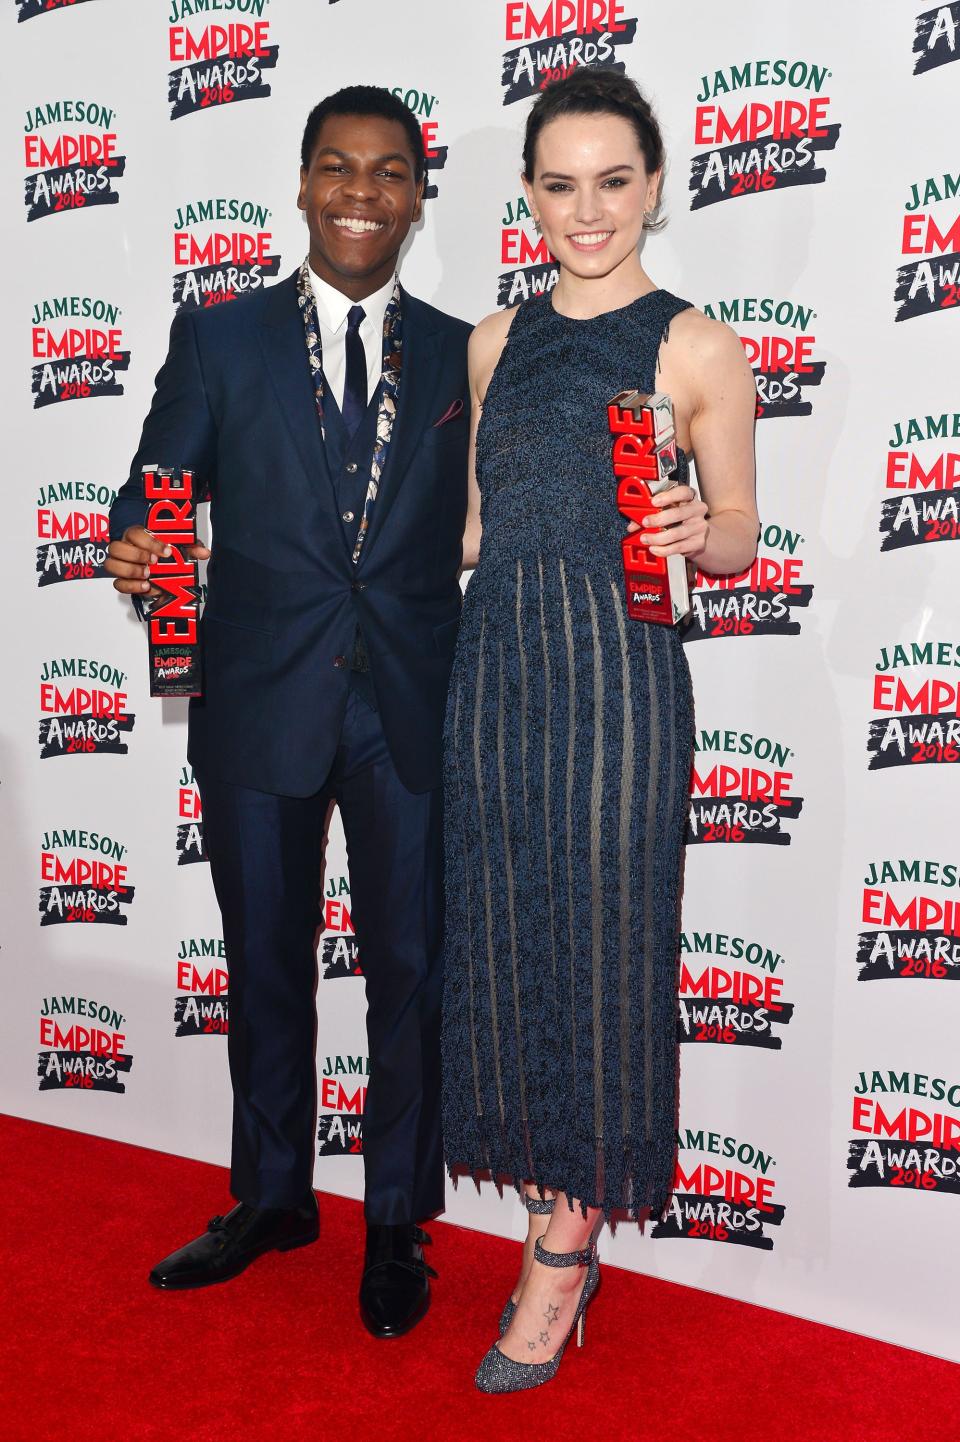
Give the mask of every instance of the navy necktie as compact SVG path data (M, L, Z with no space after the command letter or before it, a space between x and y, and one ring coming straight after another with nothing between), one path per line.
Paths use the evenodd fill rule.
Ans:
M367 408L368 400L367 364L363 343L358 329L365 316L363 306L353 305L348 312L348 324L345 342L345 381L341 413L347 432L352 437L356 431Z

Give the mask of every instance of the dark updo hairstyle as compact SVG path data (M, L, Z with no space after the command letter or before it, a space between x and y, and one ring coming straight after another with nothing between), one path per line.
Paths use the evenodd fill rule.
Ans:
M537 141L543 128L553 120L565 115L591 115L610 114L624 118L633 126L649 175L665 165L665 152L659 124L649 104L634 81L625 74L607 68L582 66L576 69L567 77L550 84L540 93L528 113L523 150L524 177L533 182ZM644 217L643 230L659 230L665 220L651 221ZM655 209L660 207L659 193Z

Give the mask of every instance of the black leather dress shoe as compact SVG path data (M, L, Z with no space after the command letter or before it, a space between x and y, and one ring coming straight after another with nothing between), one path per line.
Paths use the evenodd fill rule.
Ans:
M255 1208L241 1202L224 1216L217 1216L210 1221L206 1232L165 1258L149 1274L149 1282L159 1288L170 1290L195 1288L226 1281L236 1276L258 1257L271 1250L286 1251L307 1245L317 1240L319 1233L318 1206L313 1191L303 1205L295 1209Z
M414 1224L380 1225L368 1223L364 1267L359 1296L361 1318L368 1331L378 1338L398 1337L411 1330L426 1314L430 1301L429 1278L438 1275L424 1260L422 1246L431 1240L427 1233Z

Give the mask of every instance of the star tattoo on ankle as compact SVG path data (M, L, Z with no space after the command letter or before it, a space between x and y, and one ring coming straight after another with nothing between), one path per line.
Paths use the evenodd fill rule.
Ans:
M558 1319L559 1307L548 1303L544 1315L546 1318L548 1327L554 1321Z
M549 1340L549 1334L548 1330L544 1330L539 1333L539 1339L542 1345L546 1346Z

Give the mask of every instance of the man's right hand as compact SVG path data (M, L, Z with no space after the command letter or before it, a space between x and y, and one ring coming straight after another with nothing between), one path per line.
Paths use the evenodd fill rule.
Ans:
M170 548L142 526L131 526L125 531L122 539L110 542L103 568L114 577L113 588L122 593L139 595L149 600L161 593L149 580L151 565L170 553ZM198 543L185 549L184 554L198 561L208 559L211 553L208 547Z

